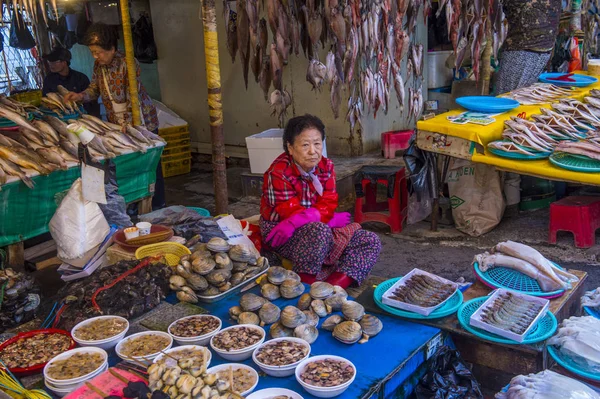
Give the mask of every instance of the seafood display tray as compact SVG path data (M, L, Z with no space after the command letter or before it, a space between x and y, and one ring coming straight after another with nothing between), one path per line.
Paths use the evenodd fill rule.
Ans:
M600 375L586 370L579 365L575 363L570 359L563 356L559 350L553 346L549 345L547 348L548 354L561 366L567 370L577 375L593 381L600 381Z
M470 325L484 330L500 336L506 338L522 343L536 325L547 313L549 306L549 300L541 298L513 292L503 289L498 289L491 293L488 299L470 316L469 323ZM517 297L526 302L539 304L543 306L526 330L521 334L517 334L511 331L505 330L487 323L480 318L483 310L492 305L497 298L507 294L509 294Z
M559 86L585 87L586 87L597 82L599 80L592 76L585 75L579 74L573 74L569 77L575 80L571 82L567 81L560 81L549 79L550 78L555 78L568 74L562 73L542 73L539 77L539 81L545 83L550 83Z
M549 159L551 163L560 168L572 171L587 173L595 173L600 172L600 161L586 157L580 157L573 155L565 153L556 152L551 155Z
M456 103L465 108L471 111L487 113L503 113L519 107L519 102L513 99L500 97L484 96L466 96L464 97L460 97L456 99Z
M238 293L246 286L255 281L262 276L268 271L268 267L265 267L262 271L258 273L254 276L244 281L233 287L229 290L225 292L218 295L212 296L207 296L197 295L200 302L209 303L214 303L229 297Z
M415 268L410 272L395 283L382 295L382 303L386 305L422 315L423 316L428 316L436 310L441 307L451 298L455 295L459 285L449 280L440 277L422 270ZM424 275L442 283L451 285L455 288L453 294L448 296L445 300L434 306L426 308L392 299L391 297L394 291L400 286L404 286L409 279L416 275Z

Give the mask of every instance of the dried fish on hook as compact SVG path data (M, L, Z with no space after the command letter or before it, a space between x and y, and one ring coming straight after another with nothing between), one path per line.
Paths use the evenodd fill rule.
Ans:
M309 63L306 76L307 81L313 85L313 90L319 90L322 84L326 77L327 71L327 67L319 61L313 58Z
M280 127L284 126L286 111L292 101L291 96L287 90L279 91L281 90L274 90L270 96L270 104L272 111L272 116L276 115L278 118Z

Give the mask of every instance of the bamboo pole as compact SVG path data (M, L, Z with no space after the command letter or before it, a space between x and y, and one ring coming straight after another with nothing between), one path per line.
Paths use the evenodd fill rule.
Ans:
M213 181L215 196L216 214L224 214L228 212L228 198L227 185L226 162L224 147L223 120L221 93L221 86L217 29L215 0L200 0L204 34L204 46L207 80L208 100L212 148Z
M134 126L143 125L140 113L140 107L138 90L137 67L135 62L133 45L129 6L129 0L119 0L122 20L124 43L128 77L128 82L132 111L132 119Z

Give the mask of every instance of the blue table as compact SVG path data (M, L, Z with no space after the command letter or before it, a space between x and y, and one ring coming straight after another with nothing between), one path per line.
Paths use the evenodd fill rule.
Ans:
M311 356L328 354L342 356L353 362L357 368L357 377L351 386L338 398L342 399L369 398L402 398L411 393L418 380L425 372L425 362L443 342L449 344L449 339L439 329L409 322L383 315L378 315L384 326L382 332L364 344L346 345L333 338L331 332L319 328L319 336L316 342L311 345L312 349ZM304 390L293 376L282 378L261 376L256 390L273 387L287 388L299 393L306 399L315 398ZM223 328L236 324L229 318L228 309L239 304L240 294L213 304L198 304L223 321ZM281 298L272 302L283 309L286 305L297 305L297 299L288 300ZM211 366L228 363L213 352ZM242 363L261 371L250 359ZM166 300L171 303L177 303L177 299L172 295ZM260 295L258 286L248 291ZM269 326L265 327L269 339Z

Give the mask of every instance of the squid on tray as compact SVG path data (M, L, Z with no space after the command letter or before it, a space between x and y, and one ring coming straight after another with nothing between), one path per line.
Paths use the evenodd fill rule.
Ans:
M501 392L495 395L495 399L600 399L600 395L584 384L574 379L570 378L549 370L545 370L536 374L520 375L512 379L507 392Z
M556 334L552 338L548 340L547 344L555 346L563 356L568 358L585 370L595 374L600 373L600 320L590 316L572 317L563 321Z

